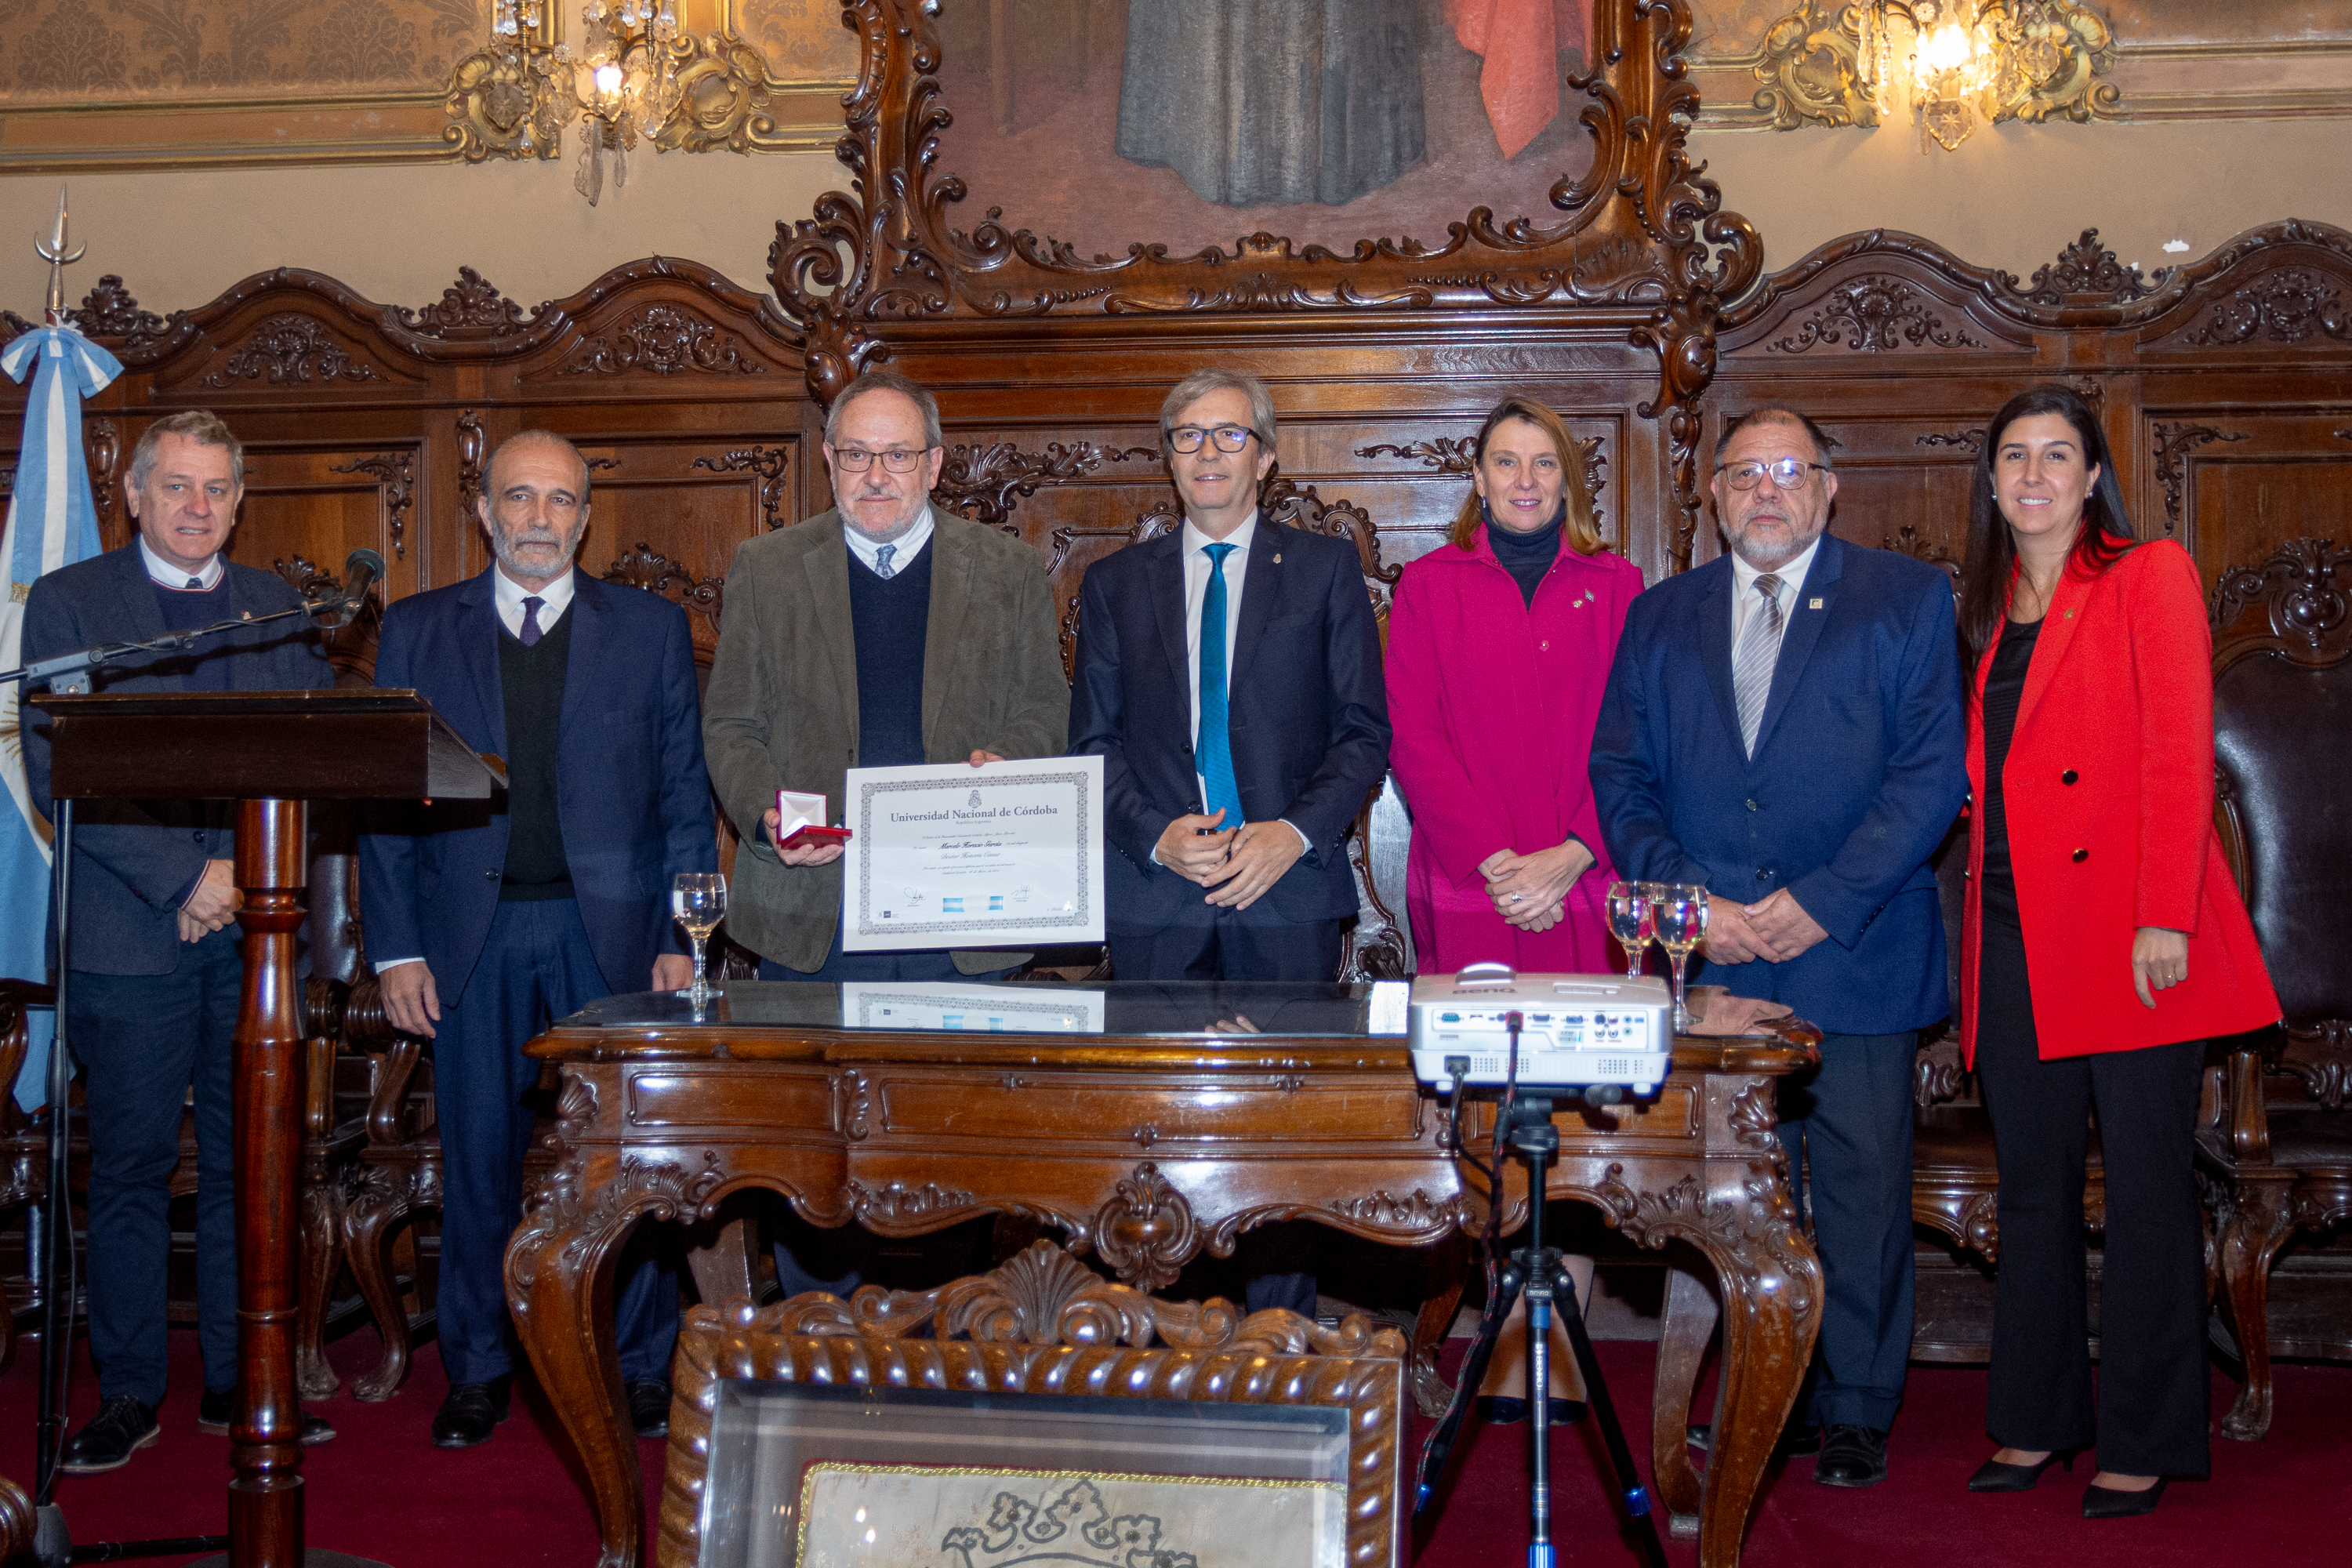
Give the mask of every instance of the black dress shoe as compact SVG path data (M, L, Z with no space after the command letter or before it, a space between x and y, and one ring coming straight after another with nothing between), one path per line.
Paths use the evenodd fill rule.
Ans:
M479 1445L491 1437L495 1426L509 1416L510 1378L503 1377L489 1382L453 1384L432 1422L432 1440L436 1447L463 1448Z
M1778 1459L1815 1455L1821 1451L1822 1433L1819 1426L1786 1426L1772 1450L1772 1458ZM1695 1423L1686 1426L1686 1442L1702 1452L1711 1452L1711 1424Z
M1517 1425L1528 1420L1528 1401L1518 1397L1479 1395L1475 1401L1477 1414L1486 1424L1496 1426ZM1588 1413L1586 1402L1554 1396L1547 1400L1549 1423L1551 1426L1569 1426L1582 1421Z
M1865 1488L1885 1479L1887 1473L1886 1453L1887 1433L1859 1425L1829 1425L1823 1432L1820 1455L1815 1466L1814 1479L1818 1484L1845 1488Z
M672 1391L668 1382L657 1379L629 1381L625 1386L628 1415L635 1435L643 1439L667 1436Z
M2082 1515L2087 1520L2135 1517L2153 1511L2167 1488L2167 1478L2159 1478L2148 1488L2135 1491L2119 1490L2093 1485L2086 1488L2082 1503Z
M2021 1465L1989 1459L1972 1475L1967 1484L1969 1491L1980 1493L2020 1492L2032 1489L2041 1475L2053 1463L2061 1463L2069 1473L2077 1450L2053 1451L2040 1461L2030 1465Z
M233 1415L234 1390L217 1391L207 1390L200 1397L196 1426L199 1432L212 1436L227 1436ZM336 1429L322 1418L313 1415L303 1414L299 1441L304 1446L316 1446L331 1440L336 1436Z
M134 1451L155 1442L161 1434L153 1408L127 1394L105 1397L99 1413L80 1427L64 1447L59 1468L68 1474L96 1474L125 1466Z

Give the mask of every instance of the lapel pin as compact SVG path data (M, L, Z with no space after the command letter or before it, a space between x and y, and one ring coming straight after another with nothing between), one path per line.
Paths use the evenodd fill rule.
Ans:
M2072 607L2063 612L2063 618L2074 618L2075 612Z
M1824 600L1821 597L1811 597L1807 605L1810 609L1818 610L1823 607Z
M1273 563L1276 564L1280 564L1282 561L1281 553L1277 552L1272 557Z

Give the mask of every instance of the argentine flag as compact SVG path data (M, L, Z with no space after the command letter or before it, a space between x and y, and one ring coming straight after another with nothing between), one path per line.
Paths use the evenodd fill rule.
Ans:
M97 554L100 547L81 436L81 403L116 379L123 368L110 354L69 328L43 327L23 333L0 351L0 367L16 383L34 376L0 558L6 563L9 592L0 606L0 670L20 666L25 606L34 580L46 573ZM18 722L21 689L10 681L0 687L0 777L5 779L10 801L0 808L0 974L44 983L49 979L45 945L49 894L51 825L35 810L28 795ZM16 1083L17 1102L29 1111L44 1103L54 1015L45 1011L28 1015L29 1049Z

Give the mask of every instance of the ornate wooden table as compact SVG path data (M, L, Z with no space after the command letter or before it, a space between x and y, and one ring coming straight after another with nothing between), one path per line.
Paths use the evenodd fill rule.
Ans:
M636 1568L646 1539L636 1442L627 1430L611 1318L613 1262L642 1218L693 1224L698 1289L713 1304L751 1293L752 1222L724 1200L745 1188L777 1192L810 1221L908 1237L994 1212L1039 1219L1142 1289L1162 1288L1200 1251L1228 1256L1243 1230L1305 1217L1380 1242L1424 1246L1483 1226L1487 1194L1475 1164L1454 1160L1440 1103L1415 1085L1402 1037L1367 1035L1369 987L1112 984L1086 993L1038 985L998 988L1005 1026L1053 1027L1099 998L1098 1033L962 1032L845 1026L843 992L830 985L736 983L698 1019L681 998L649 994L608 999L559 1024L528 1048L562 1070L555 1168L533 1192L506 1258L508 1295L524 1347L584 1463L603 1537L602 1568ZM1688 1242L1714 1266L1717 1286L1677 1271L1658 1364L1653 1436L1654 1489L1676 1535L1697 1535L1704 1568L1734 1565L1756 1488L1809 1358L1822 1308L1820 1263L1796 1223L1774 1131L1773 1079L1814 1063L1817 1035L1782 1022L1777 1034L1677 1040L1674 1072L1653 1104L1559 1115L1562 1149L1550 1194L1591 1204L1638 1243ZM1718 1316L1725 1333L1715 1444L1703 1485L1683 1437L1698 1363ZM1506 1230L1525 1209L1523 1173L1506 1166ZM1423 1316L1425 1340L1442 1333L1451 1303ZM879 1016L868 986L848 1006L858 1018Z

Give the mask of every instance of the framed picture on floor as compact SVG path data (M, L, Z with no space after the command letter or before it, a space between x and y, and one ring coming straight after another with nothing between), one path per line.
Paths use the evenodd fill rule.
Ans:
M1407 1343L1400 1331L1355 1316L1328 1330L1285 1310L1244 1315L1226 1302L1163 1301L1102 1278L1061 1247L1042 1240L995 1270L921 1293L866 1287L847 1300L818 1293L757 1309L741 1300L688 1312L671 1366L674 1393L655 1568L1393 1568L1399 1558Z

